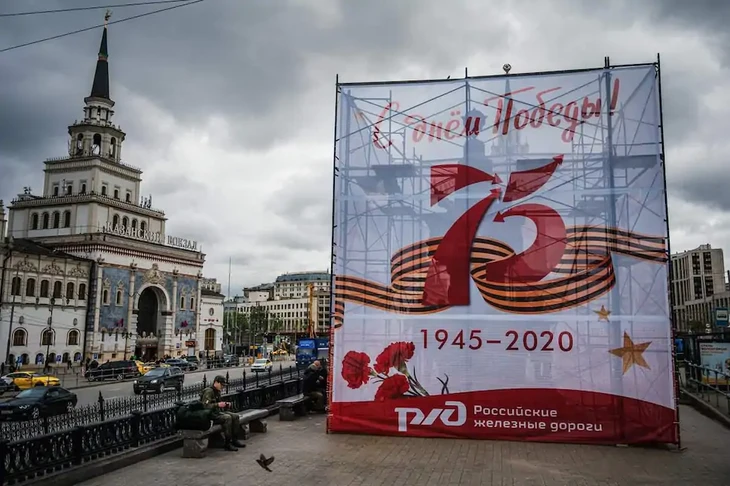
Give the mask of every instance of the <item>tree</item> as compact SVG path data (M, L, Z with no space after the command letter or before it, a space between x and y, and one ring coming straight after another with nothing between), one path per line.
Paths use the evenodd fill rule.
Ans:
M265 333L268 329L269 323L269 313L267 307L257 306L252 307L248 317L249 325L249 333L254 336Z

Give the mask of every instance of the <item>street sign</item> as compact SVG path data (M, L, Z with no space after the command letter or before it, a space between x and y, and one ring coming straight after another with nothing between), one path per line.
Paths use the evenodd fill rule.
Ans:
M728 327L728 322L730 318L730 314L727 308L715 308L715 325L718 327Z

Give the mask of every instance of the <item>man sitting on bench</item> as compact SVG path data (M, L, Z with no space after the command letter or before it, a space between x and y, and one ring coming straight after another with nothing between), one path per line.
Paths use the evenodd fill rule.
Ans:
M235 413L228 411L231 407L231 403L221 401L221 392L226 382L225 376L215 376L212 386L204 389L201 395L200 400L205 408L210 410L210 416L213 423L221 425L225 441L224 449L230 451L237 451L237 448L244 448L245 444L237 439L237 435L240 431L240 427L239 416Z
M316 360L305 370L302 388L304 396L308 396L311 401L313 411L318 412L325 412L325 397L324 393L326 389L326 382L325 371L320 361Z

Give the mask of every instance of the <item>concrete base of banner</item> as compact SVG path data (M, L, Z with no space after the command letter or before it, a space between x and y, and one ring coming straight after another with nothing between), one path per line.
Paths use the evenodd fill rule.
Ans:
M717 409L710 403L709 403L701 397L690 392L682 388L681 393L685 400L679 400L683 401L697 409L699 412L708 417L719 422L730 429L730 416ZM681 415L680 417L680 423L681 421Z

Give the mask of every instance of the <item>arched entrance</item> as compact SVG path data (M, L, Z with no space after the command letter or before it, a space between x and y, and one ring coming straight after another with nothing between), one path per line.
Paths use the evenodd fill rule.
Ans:
M142 361L153 361L159 358L158 353L158 342L160 334L161 318L161 313L163 309L163 305L160 295L161 291L153 287L147 287L141 293L138 300L137 311L136 339L135 356L139 357Z

